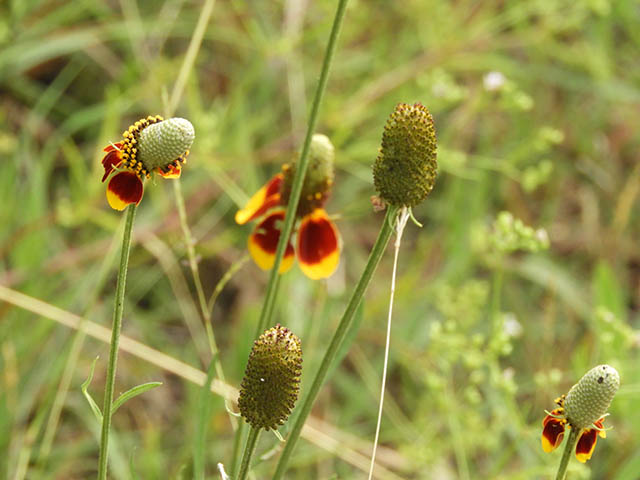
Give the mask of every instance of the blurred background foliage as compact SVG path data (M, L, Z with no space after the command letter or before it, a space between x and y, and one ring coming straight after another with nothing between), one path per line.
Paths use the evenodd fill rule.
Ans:
M561 453L543 454L539 438L544 411L594 364L608 363L618 368L623 383L606 423L614 428L586 465L571 462L570 478L637 480L640 470L639 352L640 264L638 209L640 126L640 8L632 0L432 1L350 1L318 126L337 146L337 179L327 210L336 217L344 245L340 270L326 282L309 282L296 268L283 279L275 318L301 336L305 354L302 392L317 366L379 228L383 215L373 212L371 168L387 116L398 102L423 102L433 113L439 137L439 177L431 197L413 212L425 227L408 227L400 257L388 390L377 473L379 478L551 478ZM163 112L203 6L199 1L6 0L0 4L0 277L4 297L0 309L0 477L20 479L76 479L93 477L97 462L98 426L79 388L99 354L91 393L101 399L108 345L37 312L38 300L105 326L110 326L121 216L107 207L101 182L101 149L139 117ZM181 180L205 293L209 295L230 268L238 267L214 304L213 322L228 383L240 384L268 276L243 260L250 227L234 225L234 211L299 148L336 2L303 0L261 1L218 0L177 112L193 122L197 137ZM123 331L126 336L202 370L208 350L170 181L147 187L134 232ZM313 409L315 430L298 445L288 478L362 478L375 427L391 262L388 254L375 275L348 346ZM192 382L170 373L165 360L146 362L135 348L120 356L116 392L146 381L162 380L164 385L130 401L117 413L110 471L113 478L189 478L200 388ZM206 456L208 475L215 477L215 463L230 461L233 435L221 396L213 395ZM273 457L259 459L255 478L268 478L274 464ZM279 448L277 438L263 434L259 454ZM21 307L7 297L7 288L28 294ZM59 423L51 419L55 396L62 399ZM67 364L69 393L62 398Z

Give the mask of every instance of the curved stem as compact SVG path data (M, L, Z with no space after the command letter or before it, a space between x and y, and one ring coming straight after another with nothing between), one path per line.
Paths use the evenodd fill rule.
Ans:
M260 429L255 428L251 427L249 431L248 437L246 442L243 456L240 471L238 475L237 480L245 480L247 476L250 469L250 465L251 459L255 451L257 445L257 441L260 433Z
M329 73L348 0L340 0L338 5L326 50L318 84L316 89L304 142L292 184L290 197L283 226L278 243L273 267L271 271L261 314L256 331L256 338L269 326L276 298L280 265L287 245L292 232L302 188L309 161L309 152L311 139L316 127L319 110L327 83Z
M565 480L569 459L571 458L572 454L575 449L576 444L578 440L579 429L571 428L570 431L569 437L566 444L556 477L556 480Z
M119 269L118 273L113 320L110 346L110 350L106 380L102 413L103 417L101 435L98 475L98 480L106 480L107 476L108 454L108 445L112 414L113 394L117 364L117 358L124 304L124 297L130 249L133 224L137 207L133 203L127 209Z
M382 417L387 374L391 332L392 319L392 315L394 300L398 259L402 236L408 220L410 216L410 210L405 207L403 207L396 221L396 240L394 246L394 260L392 274L388 315L382 379L378 415L374 442L368 479L372 479L375 466L375 461Z
M288 462L299 437L307 417L310 413L315 399L323 383L354 318L357 309L385 250L394 229L393 222L398 214L398 207L389 206L383 224L361 277L356 286L345 311L335 332L314 379L300 406L300 411L293 425L285 446L281 455L273 478L274 480L282 478L286 470Z

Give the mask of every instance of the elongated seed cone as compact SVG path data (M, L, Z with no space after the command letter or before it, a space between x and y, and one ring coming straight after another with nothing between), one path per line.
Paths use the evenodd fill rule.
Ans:
M410 105L401 103L397 105L387 122L384 129L380 151L373 168L374 185L381 199L390 205L413 207L423 201L434 187L437 168L437 156L436 133L431 114L421 103Z
M241 414L253 428L275 429L286 421L293 408L298 397L302 362L301 341L287 328L278 325L267 330L255 341L252 349L241 385L238 403Z
M139 137L137 141L138 158L149 172L159 167L163 168L182 156L189 150L195 138L195 134L193 126L188 120L181 118L171 118L149 126L140 131Z
M612 367L608 365L599 365L588 372L571 388L564 401L565 415L572 426L578 428L586 428L605 415L614 396L620 385L619 373Z
M309 164L303 185L297 215L304 216L319 208L323 207L327 200L334 180L334 169L335 149L329 138L322 134L313 134L309 152ZM296 163L283 165L284 178L281 193L282 203L288 203L296 167Z

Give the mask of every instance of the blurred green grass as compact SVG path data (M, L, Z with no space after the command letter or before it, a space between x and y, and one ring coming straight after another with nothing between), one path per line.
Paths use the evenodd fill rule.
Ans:
M538 442L543 412L591 366L607 362L619 369L623 385L606 422L614 427L586 467L571 462L572 478L637 479L640 468L639 354L640 262L638 235L640 65L638 61L640 11L633 1L422 2L351 1L321 113L318 130L330 136L337 148L337 179L328 211L337 215L344 246L340 270L325 284L310 282L297 269L283 278L276 318L301 336L306 357L302 384L312 376L382 221L371 209L371 165L376 155L384 122L396 103L420 101L431 109L438 130L440 173L433 195L414 212L425 228L408 228L400 258L388 392L379 463L403 478L550 478L561 455L543 455ZM99 164L101 149L138 117L162 112L203 6L198 1L119 2L12 0L0 5L0 284L108 326L116 280L112 242L121 218L106 205ZM218 1L177 113L192 120L197 136L182 182L205 290L209 294L232 264L243 257L250 228L234 225L234 210L298 150L330 25L334 1ZM79 389L95 356L100 355L91 391L100 399L108 348L92 338L82 345L50 454L41 454L46 423L75 332L5 301L0 306L0 469L7 478L85 478L95 475L98 427ZM203 343L186 252L169 181L148 187L138 215L128 283L123 333L202 370ZM334 450L352 449L367 457L374 430L391 262L389 255L380 266L362 309L359 332L320 397L313 414L324 421L314 442L300 442L288 478L360 478L364 473ZM134 399L117 412L111 473L114 478L176 478L191 462L199 388L132 355L121 354L116 391L151 380L165 385ZM228 382L239 385L268 277L249 262L225 286L212 315ZM539 254L515 253L495 259L474 242L503 210L550 234L551 248ZM221 397L214 397L206 455L210 477L217 461L229 462L233 437ZM515 336L495 336L495 318L521 327ZM257 479L269 477L274 461L265 459L256 468ZM275 437L262 436L261 453L278 446ZM197 346L184 319L191 322Z

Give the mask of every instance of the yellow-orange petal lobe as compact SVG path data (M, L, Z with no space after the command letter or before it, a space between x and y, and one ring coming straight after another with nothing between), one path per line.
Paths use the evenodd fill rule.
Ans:
M584 463L591 458L597 442L598 430L592 428L584 429L578 440L575 453L578 460L582 463Z
M280 173L273 177L250 198L245 207L238 211L235 216L236 223L240 224L244 224L265 214L270 209L276 206L280 203L280 190L284 176Z
M170 179L173 178L179 178L181 175L181 166L179 165L169 165L166 172L158 168L158 169L155 170L164 178Z
M284 220L285 214L284 210L279 210L271 214L258 224L250 236L248 242L248 246L249 252L255 263L263 270L270 270L273 266L282 224ZM289 241L278 272L281 274L286 272L292 267L294 259L294 249Z
M121 171L112 177L108 184L106 194L109 205L116 210L124 210L128 205L134 203L138 205L143 195L143 186L142 182L135 173L127 171Z
M338 266L340 258L340 249L338 231L324 209L319 208L302 218L298 232L297 245L297 254L301 269L306 276L315 280L329 277L334 273Z
M110 144L103 150L108 153L106 153L101 162L105 171L101 181L104 182L113 170L122 163L121 152L120 153L121 142L114 145Z
M557 448L561 443L564 437L566 421L565 419L556 418L548 414L543 421L543 431L541 437L541 443L543 451L547 453L551 452ZM554 415L561 413L562 409L557 409L551 412Z

